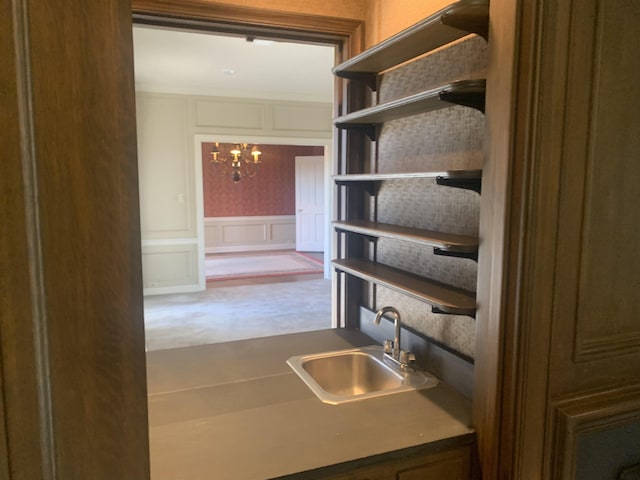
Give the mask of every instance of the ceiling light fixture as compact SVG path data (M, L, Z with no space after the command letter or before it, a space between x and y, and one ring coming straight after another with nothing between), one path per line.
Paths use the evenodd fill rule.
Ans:
M247 36L249 37L246 37L246 41L255 45L266 46L270 46L272 45L276 42L272 40L263 39L259 39L251 36Z
M259 169L261 163L260 156L262 153L257 145L250 146L246 143L241 143L233 144L227 154L224 151L224 146L216 142L211 150L211 162L218 176L230 175L234 183L238 183L241 180L242 176L255 177Z

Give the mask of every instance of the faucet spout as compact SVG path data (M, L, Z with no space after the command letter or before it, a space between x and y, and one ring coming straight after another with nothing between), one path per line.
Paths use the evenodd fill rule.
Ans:
M391 314L394 320L394 331L395 329L393 344L393 349L392 353L393 357L397 360L399 359L401 349L400 344L401 320L399 311L395 307L389 306L385 306L377 311L373 322L377 325L379 324L382 317L386 314Z

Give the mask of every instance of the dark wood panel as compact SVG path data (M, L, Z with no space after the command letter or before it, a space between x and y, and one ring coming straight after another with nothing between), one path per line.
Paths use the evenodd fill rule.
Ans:
M2 359L5 408L9 414L8 431L10 479L80 479L149 478L145 367L137 175L130 2L110 1L67 4L61 16L59 4L51 1L15 2L16 17L2 14L3 33L16 29L17 55L3 49L13 42L2 42L2 71L19 79L10 105L20 136L13 129L4 152L10 152L6 175L2 174L2 216L3 272L12 272L2 290ZM9 59L18 59L14 68Z
M618 52L637 40L637 6L634 2L564 1L519 2L519 10L512 10L518 31L501 22L505 19L496 10L489 41L492 50L488 77L487 116L490 132L490 168L484 168L483 209L485 214L485 195L492 194L496 210L484 219L480 234L486 241L480 249L478 333L474 411L484 475L490 478L569 478L566 472L577 471L572 447L565 448L558 442L570 438L573 414L553 409L570 397L574 419L593 417L600 408L586 392L601 391L612 401L597 421L602 429L618 421L612 413L626 401L609 394L621 385L637 385L640 360L632 336L622 343L616 339L634 331L636 325L623 316L637 308L637 294L631 292L636 270L635 257L626 264L619 261L635 249L637 242L628 240L637 231L629 216L632 208L627 206L638 189L625 181L637 176L637 145L637 115L626 116L619 111L634 103L619 78L638 67L623 60L628 53ZM583 338L597 338L603 331L611 350L575 355ZM603 29L619 39L609 51L598 41ZM499 40L519 34L514 51ZM598 253L608 235L612 249L604 254ZM585 299L588 312L576 313L576 305ZM610 207L612 216L605 222L597 222ZM615 264L622 267L618 278L612 278ZM491 13L507 2L491 3ZM484 256L483 246L491 247L488 258ZM561 462L556 475L552 472L555 462ZM622 292L624 299L616 304L614 298ZM593 101L599 91L607 97ZM589 158L595 151L594 162L589 168ZM579 291L591 293L579 300ZM498 215L503 215L505 223L501 228ZM594 76L603 81L596 88ZM624 177L614 181L615 171ZM620 226L622 236L611 229ZM598 17L604 8L609 14Z
M341 43L343 37L353 37L355 41L348 54L352 55L358 53L362 47L361 31L362 21L333 17L294 13L251 7L214 3L204 0L133 0L132 5L135 21L169 25L181 24L203 29L245 35L252 33L259 33L280 38L304 40L314 39Z
M23 53L27 34L22 18L24 4L15 5L11 2L3 2L0 6L0 129L0 148L3 152L0 170L0 194L3 200L0 205L0 387L0 426L2 437L0 441L0 478L4 480L13 479L37 479L52 478L50 466L46 463L51 457L52 445L43 434L48 428L49 411L41 402L39 391L47 387L39 381L37 357L41 354L41 335L34 330L41 326L42 318L39 314L37 292L32 292L32 281L38 270L36 265L30 268L30 256L36 254L33 226L34 216L33 180L30 164L28 137L31 131L26 88L28 69Z
M637 300L637 292L640 285L640 257L637 253L637 246L640 242L640 224L637 220L637 204L640 199L640 164L633 160L640 155L640 139L636 105L640 102L640 90L627 87L640 77L640 66L631 50L619 47L639 41L636 22L626 20L640 18L640 5L631 3L617 5L590 1L572 9L571 46L569 52L568 72L569 94L567 99L566 136L562 154L563 172L560 189L559 264L562 269L557 296L559 304L558 315L573 318L576 325L574 352L563 352L568 360L595 361L624 354L635 355L636 363L615 366L617 375L622 376L640 368L640 304Z
M556 400L553 404L553 420L552 429L554 434L552 446L554 453L551 464L552 472L551 479L575 478L587 480L617 477L621 470L640 461L640 453L637 448L640 431L640 384L630 384L621 387L609 388L604 390L587 392Z
M520 10L529 14L522 1L492 0L490 4L489 57L487 76L486 111L486 153L483 168L480 227L476 329L476 341L473 390L473 421L477 434L479 463L484 479L509 479L509 457L512 441L510 434L512 415L509 396L511 384L505 381L514 365L508 341L515 337L517 327L509 314L507 285L515 286L517 268L506 268L509 264L516 265L518 253L509 249L510 243L518 239L518 200L521 194L520 171L521 162L515 162L516 146L522 147L525 143L517 143L514 104L518 103L521 115L528 113L523 100L516 95L519 80L515 73L517 66L515 61L518 55L518 34L526 42L529 37L528 24L522 22ZM520 78L526 99L529 78L524 73ZM532 9L535 2L528 2Z
M475 474L472 456L474 436L470 435L466 438L458 438L398 451L319 469L278 478L282 480L336 480L412 480L423 479L446 480L468 480L477 478ZM463 441L466 445L460 445Z

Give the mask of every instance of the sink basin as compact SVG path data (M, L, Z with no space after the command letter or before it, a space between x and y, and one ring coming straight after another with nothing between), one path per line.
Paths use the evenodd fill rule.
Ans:
M294 371L323 402L333 405L375 397L414 390L434 387L438 384L438 380L427 372L419 371L402 373L385 362L382 346L370 346L359 348L314 354L295 356L290 358L286 361Z

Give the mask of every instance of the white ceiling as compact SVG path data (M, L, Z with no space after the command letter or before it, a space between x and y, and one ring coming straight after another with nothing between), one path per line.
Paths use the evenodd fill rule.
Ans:
M174 30L143 26L133 26L136 89L143 91L187 94L326 102L333 102L333 80L331 71L334 61L334 47L324 46L279 42L266 45L259 41L249 42L244 38Z

